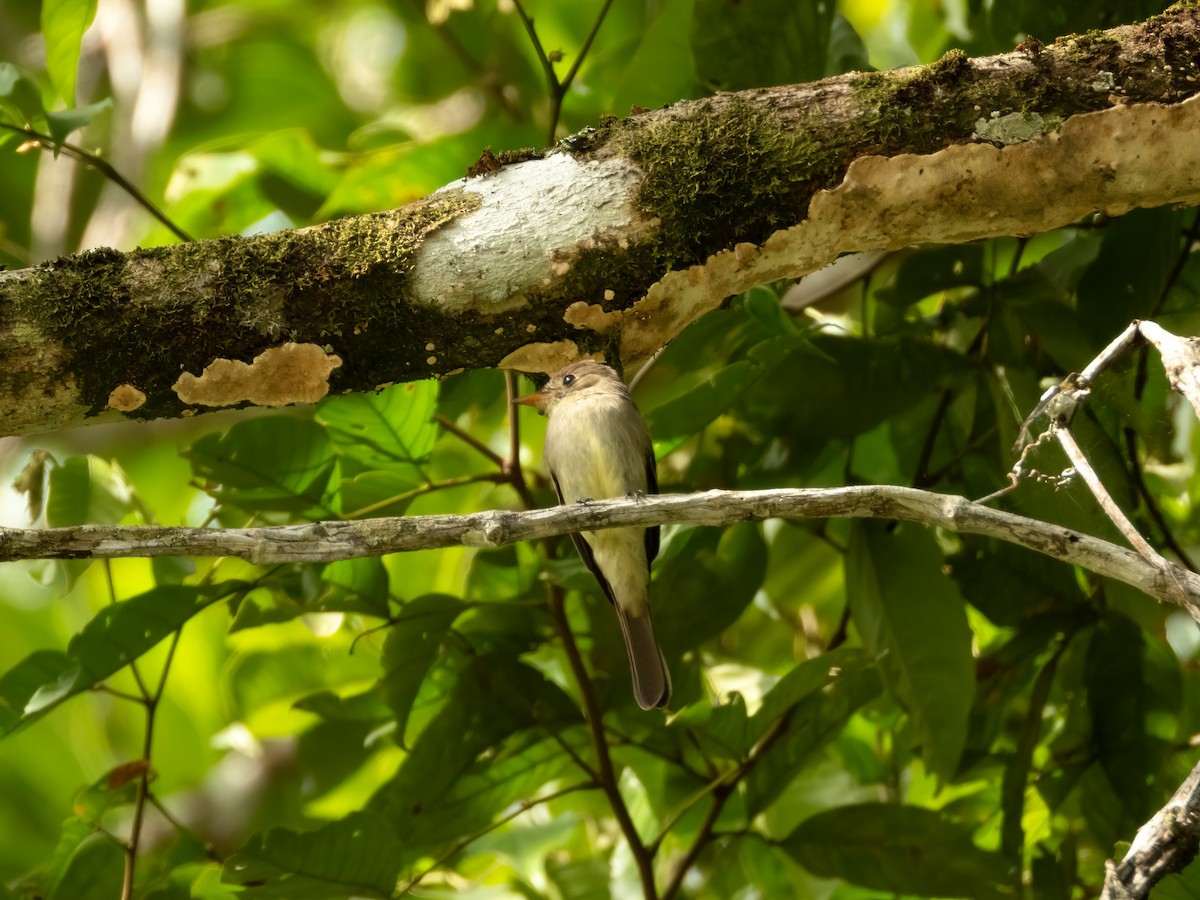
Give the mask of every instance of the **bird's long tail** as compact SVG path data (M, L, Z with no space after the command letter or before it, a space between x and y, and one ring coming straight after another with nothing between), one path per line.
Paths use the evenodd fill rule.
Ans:
M670 676L661 650L656 640L648 608L640 615L630 614L618 604L614 604L624 639L630 663L634 695L640 707L646 709L665 707L669 701L672 687Z

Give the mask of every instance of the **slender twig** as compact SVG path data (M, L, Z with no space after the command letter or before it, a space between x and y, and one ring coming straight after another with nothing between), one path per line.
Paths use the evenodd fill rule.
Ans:
M458 840L430 866L412 878L392 896L401 897L411 892L426 877L439 868L473 842L538 806L543 805L570 794L585 790L592 790L598 786L593 782L589 781L567 787L543 796L522 801L517 808L492 822L472 834Z
M486 444L448 418L439 414L435 419L436 423L444 429L454 435L481 454L494 464L501 469L505 469L505 461L503 457L494 451Z
M132 900L136 862L149 791L149 782L151 775L152 746L157 711L164 692L168 676L181 633L177 629L172 635L157 687L153 693L145 696L144 704L146 712L142 757L146 764L139 777L129 840L126 848L124 873L121 900Z
M206 856L216 862L223 862L224 858L210 842L199 837L172 813L159 797L152 790L148 795L147 800L173 828L181 834L188 835L197 844L203 847Z
M187 242L194 240L189 234L177 225L150 200L107 161L95 154L67 141L58 141L50 135L44 134L29 127L0 122L0 127L22 135L46 149L54 150L98 171L125 191L140 205L181 240Z
M486 482L497 483L507 483L509 479L502 473L481 473L473 475L447 479L437 482L430 482L409 490L375 502L350 512L341 514L343 519L354 519L361 518L392 505L430 493Z
M1129 459L1129 469L1136 489L1151 518L1157 526L1162 537L1163 542L1188 569L1198 571L1197 566L1175 536L1160 507L1145 481L1137 450L1137 433L1134 429L1127 427L1123 429L1126 452Z
M545 74L550 103L550 118L546 143L549 147L554 141L563 101L612 4L612 0L605 1L590 31L566 76L560 80L554 69L554 60L545 50L537 34L533 20L526 12L520 0L512 0Z
M714 828L727 801L733 794L738 783L748 775L776 742L787 732L795 707L774 720L748 753L746 758L738 767L713 786L711 803L694 841L676 867L661 895L661 900L671 900L679 890L688 871L697 861L705 848L714 838Z
M140 673L136 660L131 660L128 666L140 692L140 696L136 699L142 703L149 695L146 685ZM105 559L103 569L105 574L110 606L118 603L112 570L111 561Z
M526 509L534 509L537 505L525 478L520 459L521 442L520 437L520 422L518 412L514 405L517 395L518 384L516 374L510 370L505 370L505 377L509 431L509 460L502 462L502 468Z
M1063 449L1076 472L1080 474L1104 512L1130 544L1145 560L1153 565L1165 567L1166 561L1140 534L1109 493L1068 429L1057 424L1051 426L1054 435Z
M604 731L601 709L591 680L566 617L563 590L559 585L549 584L548 589L550 595L549 606L555 629L564 647L574 677L580 692L597 762L597 770L600 786L608 799L614 815L629 847L637 867L645 900L657 900L652 858L636 829L620 791Z

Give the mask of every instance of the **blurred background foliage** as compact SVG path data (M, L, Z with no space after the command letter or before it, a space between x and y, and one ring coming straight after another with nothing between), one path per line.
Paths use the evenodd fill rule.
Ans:
M545 598L566 589L569 621L589 666L625 807L650 850L663 896L858 898L885 895L1066 898L1096 895L1108 859L1191 770L1200 719L1196 624L1125 587L991 541L876 523L770 521L725 529L667 528L651 597L677 688L669 717L634 706L617 628L593 581L570 551L548 560L542 547L441 551L291 568L213 559L5 564L0 579L0 897L119 897L130 823L142 822L135 895L150 898L428 896L584 898L639 895L638 865L601 790L580 696ZM0 262L15 268L99 244L129 249L178 239L114 183L78 160L98 152L192 237L248 234L401 205L461 176L482 151L541 146L555 115L539 57L511 1L474 0L0 1ZM1133 317L1153 317L1178 333L1197 334L1197 212L1147 209L1114 221L1094 217L1054 233L955 247L923 247L869 260L848 284L810 304L803 285L763 285L694 324L637 379L635 396L651 423L664 491L895 482L977 497L1003 486L1018 425L1049 379L1080 368ZM217 413L188 421L101 427L0 441L3 523L262 524L522 506L505 460L511 441L503 375L480 370L284 412ZM562 77L596 34L561 103L558 136L612 115L713 92L935 60L952 46L976 55L1008 51L1019 41L1135 21L1162 8L1153 0L1005 2L998 0L623 0L604 3L527 1L540 43ZM1108 374L1075 430L1113 494L1155 544L1191 565L1200 541L1196 428L1145 355ZM999 502L1014 510L1115 538L1083 487L1024 484ZM542 423L530 415L519 429L521 462L538 505L553 502L539 467ZM1198 896L1200 872L1159 886L1158 898ZM24 129L71 141L80 152L51 153ZM1066 462L1045 450L1033 463L1051 474ZM142 766L152 708L152 763Z

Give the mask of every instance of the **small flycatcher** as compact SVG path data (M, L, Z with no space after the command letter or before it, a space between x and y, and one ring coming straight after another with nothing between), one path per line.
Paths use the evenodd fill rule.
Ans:
M612 368L590 359L569 365L552 375L542 390L515 401L535 408L548 419L543 458L554 482L560 504L657 492L656 462L648 429L624 382ZM670 699L671 683L665 660L654 635L648 598L650 565L659 550L659 526L608 529L571 535L576 548L616 610L629 658L635 699L643 709L664 707Z

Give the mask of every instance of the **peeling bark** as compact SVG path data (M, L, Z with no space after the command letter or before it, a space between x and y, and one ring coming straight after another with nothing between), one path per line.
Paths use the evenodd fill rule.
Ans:
M1200 46L1200 8L1179 6L1146 22L972 61L956 50L932 65L878 73L855 73L815 83L726 94L603 123L565 140L548 156L456 183L403 209L244 239L230 238L125 253L95 251L0 275L0 434L22 433L123 416L144 419L192 414L202 400L175 390L181 372L199 372L217 359L244 364L290 342L312 345L343 364L316 379L333 391L360 390L490 365L545 372L578 355L619 355L633 368L697 317L755 283L810 273L846 252L1038 232L1060 226L1096 210L1116 215L1134 208L1200 202ZM285 383L273 390L258 384L280 403L305 399ZM263 402L250 393L221 402Z

